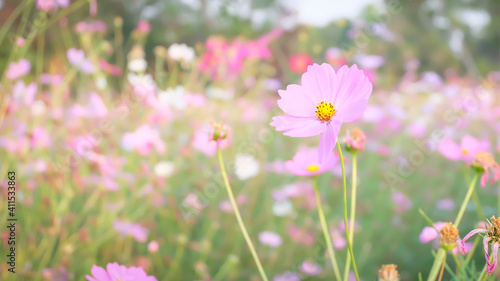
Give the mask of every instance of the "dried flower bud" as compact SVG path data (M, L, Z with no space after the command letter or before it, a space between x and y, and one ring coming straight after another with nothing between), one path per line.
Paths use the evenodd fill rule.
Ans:
M397 265L391 264L387 264L389 265L382 265L381 269L379 271L379 281L399 281L399 274L397 270Z
M459 232L457 228L451 223L448 223L440 229L440 247L446 250L452 250L457 244L459 237Z

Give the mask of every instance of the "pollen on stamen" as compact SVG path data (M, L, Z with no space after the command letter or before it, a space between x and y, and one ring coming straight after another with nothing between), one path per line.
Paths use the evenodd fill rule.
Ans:
M306 170L310 172L314 172L319 170L319 166L317 165L311 165L307 167Z
M328 121L335 115L336 111L335 107L334 106L331 102L329 103L328 103L325 101L321 101L316 107L316 112L315 110L316 116L317 118L322 121Z

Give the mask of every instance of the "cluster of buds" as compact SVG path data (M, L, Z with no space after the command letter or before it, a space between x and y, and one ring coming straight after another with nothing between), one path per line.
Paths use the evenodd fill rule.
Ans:
M481 186L485 186L488 181L489 177L489 171L492 171L494 176L491 183L498 181L500 177L500 167L491 154L484 152L480 152L475 155L475 158L472 163L469 164L472 168L476 170L477 173L484 173L481 178Z
M399 274L397 270L397 265L391 264L387 264L389 265L382 265L381 269L379 271L379 276L378 280L381 281L399 281Z
M347 150L353 153L359 151L359 150L363 152L364 152L364 149L366 137L362 130L359 129L359 128L355 128L351 131L348 130L345 139L344 137L345 146Z
M211 125L213 129L213 130L210 134L209 139L212 141L216 141L218 145L222 140L228 139L229 141L230 135L230 128L226 125L222 123L211 121Z
M440 247L444 249L445 250L453 250L456 246L459 239L459 232L457 228L451 223L448 223L442 227L440 231Z

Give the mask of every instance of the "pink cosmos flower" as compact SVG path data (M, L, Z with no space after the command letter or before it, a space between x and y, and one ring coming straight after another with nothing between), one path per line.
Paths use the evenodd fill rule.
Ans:
M358 128L354 128L352 131L348 130L345 138L344 139L346 146L349 151L353 151L352 150L356 151L361 150L359 151L364 152L364 148L366 139L366 137L362 130Z
M498 252L500 244L499 244L500 232L500 218L496 218L493 215L488 222L487 228L481 228L475 229L468 233L464 238L459 244L460 249L462 253L466 253L466 246L464 242L468 239L475 234L482 233L485 235L483 239L483 244L485 253L485 257L487 265L487 271L490 276L495 269L497 265L498 261ZM490 244L493 255L493 262L490 262L490 258L488 250Z
M285 162L285 168L291 173L298 176L315 176L327 171L331 171L335 166L338 160L338 159L333 153L329 153L322 163L319 163L318 158L318 148L313 148L301 147L295 155L292 160Z
M493 156L489 153L484 152L480 152L475 155L475 159L467 166L471 166L480 172L484 172L481 178L480 183L483 188L488 181L489 177L489 172L492 171L493 173L493 179L489 182L493 184L500 179L500 165L494 160Z
M23 58L24 59L21 59L17 62L11 62L6 72L6 77L11 80L15 80L22 77L26 75L30 72L31 68L31 64L28 60Z
M280 236L276 233L271 231L264 231L259 234L259 240L262 244L275 248L281 245L282 244L282 240Z
M372 85L362 71L355 65L351 67L343 66L336 73L330 65L324 63L320 66L316 64L308 67L307 72L302 75L301 85L290 84L286 90L279 90L281 98L278 102L279 107L288 115L275 116L270 125L276 127L276 131L285 131L284 135L295 137L309 137L321 134L318 157L320 164L334 148L340 128L343 122L351 122L360 117L367 104L370 95L372 91Z
M153 240L149 243L148 244L148 251L152 253L154 253L158 251L159 247L159 246L158 242Z
M444 139L440 141L438 148L442 155L451 160L460 160L466 162L468 162L474 159L476 153L488 150L489 148L489 143L486 141L479 141L471 136L467 135L463 137L460 145L448 139Z
M300 275L294 272L287 271L283 273L274 277L273 280L274 281L299 281L301 280Z
M128 150L132 150L137 152L142 155L147 155L153 150L161 154L165 153L166 147L164 142L161 138L159 131L146 124L139 127L134 132L126 133L122 138L121 144L124 149Z
M87 281L158 281L154 276L148 276L146 272L140 267L132 267L128 268L115 262L116 263L108 263L105 269L101 267L94 265L91 270L92 276L86 275Z
M306 54L295 54L297 55L292 55L289 59L289 65L291 70L296 73L302 73L307 70L309 66L313 64L313 60L312 57Z
M146 34L150 32L151 30L151 25L146 21L140 21L137 25L136 29L140 32Z
M210 138L212 134L212 128L208 127L205 127L196 131L193 137L192 144L194 148L205 155L210 157L216 154L217 148L217 143ZM225 139L224 139L219 142L219 149L223 149L229 146L230 142L230 137Z

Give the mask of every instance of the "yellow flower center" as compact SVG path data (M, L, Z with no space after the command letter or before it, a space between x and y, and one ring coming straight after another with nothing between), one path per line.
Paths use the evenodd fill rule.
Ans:
M307 167L306 170L310 172L314 172L318 170L319 168L319 166L317 165L311 165Z
M465 156L466 155L468 154L468 151L465 149L463 149L462 152Z
M317 118L322 121L328 121L335 115L336 111L334 105L330 102L331 103L327 103L326 101L321 101L316 107L316 112L315 110L316 116Z

